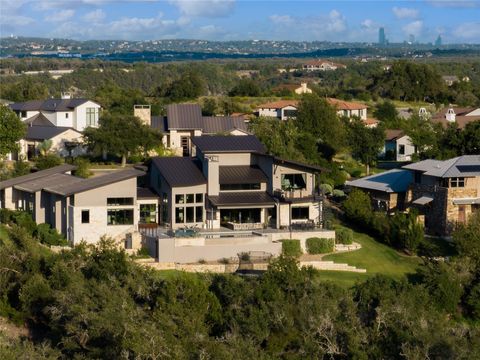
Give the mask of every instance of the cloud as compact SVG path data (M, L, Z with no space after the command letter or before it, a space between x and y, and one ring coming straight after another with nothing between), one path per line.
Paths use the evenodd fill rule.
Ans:
M421 35L423 31L423 27L424 27L423 21L419 20L417 20L403 26L402 29L406 35L410 35L411 34L416 36L417 37Z
M460 25L456 28L454 29L453 34L457 37L464 40L471 40L478 43L478 41L480 38L480 22L469 22Z
M341 13L336 10L332 10L329 14L327 23L325 24L327 31L332 32L342 32L346 30L346 23L345 18Z
M61 10L52 14L45 16L44 20L48 22L64 22L69 19L73 17L75 13L75 11L71 9L64 9L66 10Z
M392 10L395 15L398 19L413 18L417 18L419 14L419 12L417 9L411 8L405 8L393 7Z
M269 16L269 18L273 23L278 24L290 25L294 24L294 19L289 15L275 15L277 14Z
M104 11L100 9L98 9L93 11L92 11L84 15L83 18L86 21L90 23L97 23L105 19L106 15Z
M224 17L230 15L235 5L235 0L170 0L169 2L178 8L182 14L192 17Z

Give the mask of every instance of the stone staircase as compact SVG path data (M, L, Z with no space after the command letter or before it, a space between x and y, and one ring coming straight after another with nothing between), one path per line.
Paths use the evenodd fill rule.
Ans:
M342 252L353 251L361 249L361 244L353 242L353 243L349 245L339 244L335 244L335 252Z
M368 271L365 269L363 269L343 263L335 263L332 261L302 261L299 266L311 266L316 269L319 270L341 271L361 273L365 273Z

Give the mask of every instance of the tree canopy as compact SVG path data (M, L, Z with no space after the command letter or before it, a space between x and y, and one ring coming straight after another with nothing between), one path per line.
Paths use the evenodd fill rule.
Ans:
M25 136L26 132L26 126L19 118L15 113L6 106L0 105L0 158L10 153L18 150L18 146L17 142Z
M122 161L122 166L125 166L128 154L145 153L150 150L161 144L161 134L157 131L142 123L142 121L136 117L131 115L121 115L103 114L99 121L99 128L94 128L90 127L84 130L84 138L88 147L95 153L99 154L108 153L121 156Z

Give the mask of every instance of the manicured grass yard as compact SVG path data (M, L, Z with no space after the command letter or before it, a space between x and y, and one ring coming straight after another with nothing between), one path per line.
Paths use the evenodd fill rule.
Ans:
M7 230L4 225L0 225L0 240L6 240L8 239L8 235Z
M354 232L354 241L360 243L363 247L359 250L348 252L328 255L322 258L339 263L344 263L361 268L366 269L368 273L353 273L329 271L321 271L318 277L322 280L330 280L344 286L351 286L357 281L361 281L377 274L383 274L398 279L410 273L414 273L421 260L417 257L406 256L387 246L376 241L365 233Z

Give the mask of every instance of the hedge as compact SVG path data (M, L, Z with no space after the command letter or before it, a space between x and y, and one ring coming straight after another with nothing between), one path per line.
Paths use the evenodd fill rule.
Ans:
M293 239L284 239L286 240L282 240L282 252L284 255L297 257L301 255L302 253L300 242L299 240Z
M339 228L336 231L335 238L337 242L338 243L342 244L349 245L353 243L353 232L351 229Z
M334 239L321 238L315 237L311 237L313 238L307 238L306 240L306 244L307 252L310 254L321 254L330 253L334 251L334 246L335 244Z

